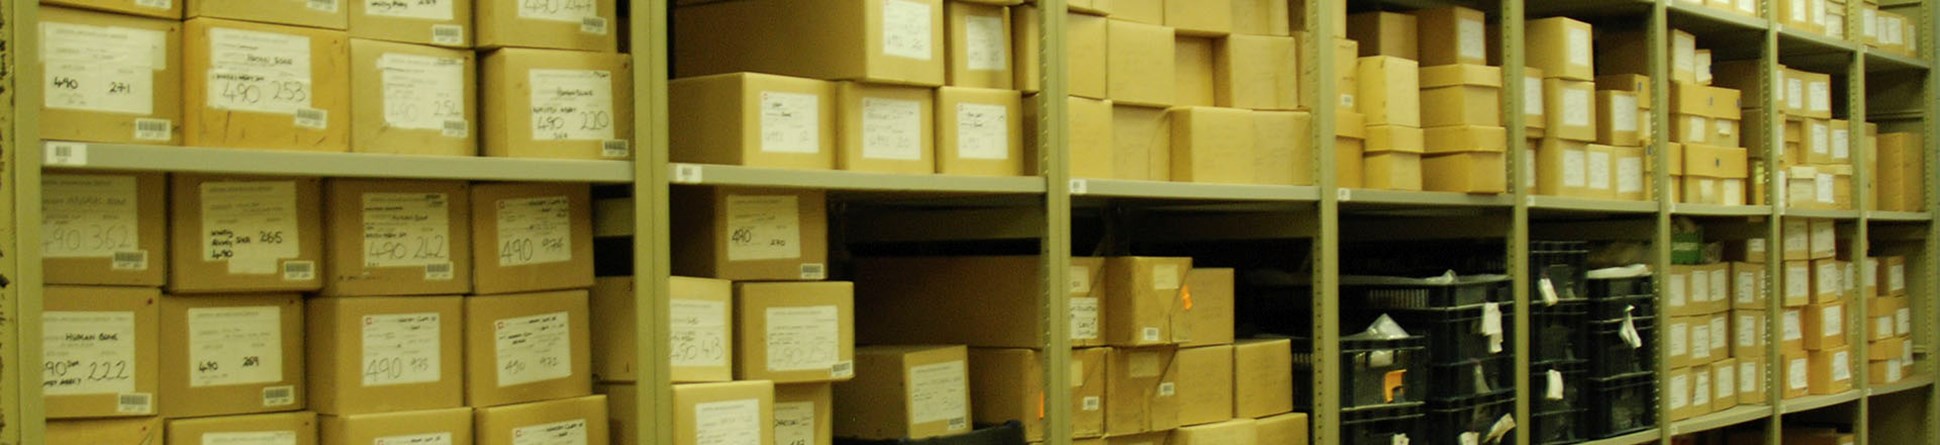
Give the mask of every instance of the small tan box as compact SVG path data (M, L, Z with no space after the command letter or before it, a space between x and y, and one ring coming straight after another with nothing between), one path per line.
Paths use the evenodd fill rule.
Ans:
M487 53L481 65L483 117L481 120L483 155L498 157L573 159L630 159L632 155L630 144L633 134L633 90L630 58L623 54L509 48Z
M672 193L673 208L685 209L674 216L674 273L679 275L735 280L820 280L826 277L828 227L824 193L819 191L783 189L737 188L676 188Z
M1597 111L1595 107L1595 88L1593 82L1558 78L1548 78L1543 81L1543 100L1547 108L1545 114L1547 121L1546 137L1588 142L1597 140Z
M1787 400L1805 396L1811 394L1809 377L1810 361L1805 351L1785 351L1781 356L1780 382L1783 386L1781 393L1782 398Z
M1115 127L1113 106L1107 101L1073 96L1067 98L1067 122L1069 129L1070 175L1075 178L1108 179L1114 176L1116 166L1114 140ZM1039 145L1037 117L1037 95L1026 97L1024 111L1028 117L1024 121L1025 146L1035 150ZM1036 162L1029 162L1026 169L1034 173L1038 172Z
M1014 81L1011 62L1012 30L1011 16L1005 6L974 2L946 1L944 7L948 46L946 84L955 87L1001 89L1012 89Z
M1418 59L1418 20L1415 15L1396 12L1367 12L1348 15L1346 32L1349 39L1359 42L1359 57L1381 56L1396 57L1413 61Z
M171 255L169 291L181 293L277 291L311 291L323 286L318 264L323 254L319 178L176 175L171 178Z
M942 174L992 176L1027 176L1033 173L1025 171L1025 153L1037 151L1024 146L1022 98L1017 91L1007 90L955 87L942 87L937 90L934 110L936 171Z
M413 44L465 49L471 48L474 42L473 33L468 30L473 24L474 0L375 1L348 1L348 32L351 37Z
M1192 265L1191 259L1182 257L1113 257L1106 260L1104 285L1106 297L1101 306L1105 328L1103 334L1108 345L1125 347L1175 344L1171 316Z
M1733 309L1762 310L1766 308L1765 302L1768 294L1765 279L1766 273L1764 265L1760 263L1744 262L1734 262L1729 265L1729 273L1731 278L1732 300L1731 304Z
M585 0L569 2L538 2L518 0L474 0L475 43L478 48L508 48L513 47L555 49L610 53L618 51L618 36L623 31L615 0ZM734 28L754 32L751 28Z
M1482 11L1458 6L1450 6L1416 11L1419 38L1418 55L1422 66L1431 67L1460 64L1483 65L1489 63L1489 48L1486 37L1489 32L1486 27L1486 16Z
M1234 348L1230 345L1180 348L1174 356L1181 370L1192 370L1178 375L1175 390L1178 394L1180 409L1178 416L1180 425L1200 425L1225 421L1234 418Z
M161 386L158 395L161 416L172 418L243 414L297 410L305 406L304 301L299 294L257 294L253 295L203 295L188 297L167 295L160 297L161 337L173 340L161 342Z
M1780 350L1786 352L1802 352L1806 350L1804 346L1804 308L1786 308L1781 315L1781 341Z
M1263 110L1293 110L1300 107L1300 74L1296 52L1298 47L1296 39L1292 37L1241 35L1236 34L1214 41L1213 49L1214 106Z
M804 383L844 381L855 376L855 327L854 285L850 282L830 281L826 282L745 282L735 284L734 326L737 331L734 354L736 361L735 376L737 380L767 380L779 383Z
M1210 38L1179 35L1175 39L1174 51L1175 57L1175 98L1173 106L1212 106L1216 103L1215 92L1216 85L1214 63L1214 39Z
M64 444L152 444L163 443L164 437L163 419L159 417L140 417L121 419L56 420L47 421L45 436L47 443Z
M946 83L947 41L943 0L901 0L892 2L861 0L802 2L794 0L758 0L713 3L675 8L670 19L674 30L672 50L676 78L749 71L831 80L848 80L937 87Z
M869 346L855 349L855 379L834 385L835 410L834 431L836 436L868 439L925 438L970 432L972 407L970 398L967 351L963 346Z
M1588 187L1587 157L1588 143L1549 137L1543 139L1535 151L1535 190L1538 194L1554 196L1581 196Z
M669 108L678 112L669 113L671 161L746 166L827 170L834 168L836 107L833 85L826 81L756 73L733 73L673 80L669 84Z
M1033 349L1019 349L970 348L969 357L974 423L993 424L1013 420L1023 420L1026 440L1043 440L1044 420L1033 417L1043 407L1044 395L1041 366L1043 357ZM1085 348L1072 351L1071 372L1072 412L1071 427L1073 436L1097 436L1103 434L1104 411L1103 400L1106 389L1106 358L1109 348Z
M1254 183L1253 168L1256 130L1251 110L1208 107L1175 107L1169 110L1172 136L1170 159L1171 180L1182 182L1219 183Z
M1391 56L1372 56L1359 59L1357 72L1360 79L1357 98L1359 110L1365 117L1368 126L1390 125L1420 127L1422 123L1422 100L1418 64L1412 60Z
M1500 127L1502 123L1501 103L1502 77L1500 68L1482 65L1445 65L1421 68L1420 73L1421 126L1431 129L1453 126L1471 126Z
M353 38L350 42L352 101L352 133L351 148L352 152L456 156L474 156L478 154L477 121L477 82L474 57L471 51Z
M721 438L739 437L757 444L775 443L775 384L767 381L742 381L737 382L681 384L675 385L673 390L674 434L675 445L708 445ZM839 417L830 420L840 421Z
M40 8L40 57L36 61L41 69L43 102L39 105L41 138L50 140L178 145L183 141L177 126L182 123L182 25L178 22L56 7ZM87 7L110 2L96 1L75 5ZM132 8L115 8L123 12L132 12ZM180 7L172 10L179 17Z
M846 82L838 82L834 87L837 107L835 167L843 170L885 173L928 174L936 172L936 91L931 88Z
M41 372L46 414L49 418L80 418L146 416L156 414L155 401L159 380L157 360L161 331L159 326L158 291L152 288L52 286L46 288L42 318L43 365Z
M257 149L342 152L350 150L351 104L351 65L345 32L209 18L196 18L184 22L184 132L183 143L190 146ZM240 5L258 0L230 0L213 2ZM212 2L191 2L192 8Z
M444 409L345 415L340 416L324 415L318 417L320 445L355 445L385 443L396 440L401 440L408 444L413 440L422 440L431 443L444 439L454 444L473 442L473 409L466 407Z
M1627 147L1638 146L1641 142L1639 138L1639 120L1638 98L1633 92L1606 90L1596 92L1597 102L1596 114L1598 118L1597 129L1597 141L1602 144Z
M1688 367L1697 361L1693 355L1692 333L1699 326L1694 323L1695 317L1685 316L1672 316L1664 327L1663 334L1665 338L1666 350L1666 362L1672 367ZM1708 333L1708 323L1703 326ZM1705 339L1708 346L1708 335ZM1708 352L1708 348L1699 348L1704 349Z
M164 285L169 268L166 197L167 184L163 173L108 173L50 170L42 175L42 253L45 284L146 286L157 287Z
M476 409L473 417L475 445L522 445L537 440L588 445L609 445L611 436L607 410L608 403L604 395L587 396L530 403ZM768 425L764 421L760 425L761 431L767 431Z
M1840 346L1823 350L1809 351L1809 393L1813 395L1824 395L1841 393L1853 388L1853 359L1849 346Z
M1184 319L1185 323L1174 323L1173 337L1184 347L1195 347L1231 344L1234 340L1235 270L1228 268L1193 268L1188 273L1180 294L1190 296L1190 300L1181 297L1181 305L1175 308L1175 320Z
M1283 339L1241 340L1234 345L1235 417L1260 418L1288 412L1293 409L1293 394L1294 390L1290 341Z
M1803 344L1806 350L1818 351L1844 347L1848 344L1846 332L1844 328L1846 318L1845 305L1837 302L1806 305L1802 313Z
M179 21L182 17L183 11L182 3L170 1L132 0L40 0L41 5L56 6L67 6L85 9L156 18L171 19ZM43 21L47 18L43 8Z
M463 407L464 397L464 301L459 297L417 297L319 298L306 303L310 409L330 415L344 415Z
M1113 179L1169 181L1171 177L1171 115L1166 108L1157 108L1114 104L1112 122Z
M1311 114L1304 111L1255 111L1253 115L1255 135L1254 181L1258 184L1283 185L1310 185L1314 183L1312 120Z
M1172 28L1112 19L1108 25L1107 98L1118 104L1163 107L1173 105L1176 100L1175 38Z
M332 296L453 295L471 293L472 285L470 216L471 212L469 184L457 181L425 181L330 179L324 185L325 225L330 232L323 294Z
M1594 80L1593 32L1591 24L1563 17L1527 21L1526 39L1527 59L1529 66L1540 70L1547 77L1583 81Z
M588 295L584 290L536 293L464 297L465 321L466 378L465 405L478 408L591 395Z
M1258 427L1255 419L1243 418L1215 423L1183 427L1175 430L1169 443L1173 445L1258 445Z
M732 283L726 280L684 277L670 277L670 287L672 380L679 383L731 381L734 338ZM636 336L627 334L638 332L636 282L633 277L599 277L591 292L590 300L592 331L606 334L591 336L593 376L599 382L632 382L637 380L641 365L636 354Z
M828 445L833 444L833 394L832 385L828 383L776 385L774 399L774 435L778 444Z
M499 294L560 289L584 289L593 283L592 232L589 187L583 183L480 183L471 187L473 292L477 294Z
M166 422L166 443L187 444L218 443L228 442L235 443L261 442L297 445L318 445L318 417L314 412L301 411L285 413L227 416L182 419L172 418Z
M343 0L197 0L185 2L184 13L186 19L207 18L228 19L270 24L296 26L343 31L348 25L347 8L340 7Z
M1834 260L1827 259L1825 260L1814 260L1810 262L1813 271L1812 276L1812 290L1811 303L1822 304L1844 301L1843 288L1844 268L1841 262Z
M1739 371L1737 360L1726 358L1712 364L1710 368L1713 375L1711 380L1712 386L1711 405L1708 411L1715 412L1721 412L1740 405L1738 394L1740 390L1737 380Z
M1107 354L1107 387L1104 399L1106 416L1104 432L1106 436L1120 436L1173 429L1178 426L1181 402L1176 393L1176 384L1180 370L1176 357L1176 348L1169 346L1138 348L1110 348ZM1244 394L1236 388L1235 394Z

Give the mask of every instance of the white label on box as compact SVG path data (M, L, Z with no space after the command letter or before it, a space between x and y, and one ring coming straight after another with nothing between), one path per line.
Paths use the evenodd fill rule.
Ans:
M883 52L887 55L926 61L933 59L933 13L931 5L907 0L883 0L882 9L882 38Z
M1903 362L1899 359L1889 359L1887 363L1885 374L1886 383L1894 383L1903 379Z
M1815 196L1817 202L1823 204L1831 204L1835 202L1835 190L1834 175L1827 173L1821 173L1814 176Z
M570 261L574 256L571 245L572 217L570 198L566 196L541 196L543 197L503 199L497 201L497 240L499 248L498 266L505 267Z
M1669 292L1667 305L1672 308L1681 308L1687 305L1689 290L1688 281L1689 277L1689 273L1672 272L1668 277L1668 286Z
M512 445L585 445L589 444L587 419L582 418L559 422L514 428L512 432Z
M1696 46L1694 37L1687 34L1673 33L1672 40L1673 49L1672 54L1674 71L1695 71Z
M363 366L362 384L367 387L404 384L438 382L442 373L441 314L430 313L364 315L362 324Z
M1834 305L1825 307L1822 311L1822 337L1836 337L1842 334L1843 330L1843 311L1841 306Z
M760 116L761 151L768 153L815 153L821 151L820 97L810 94L764 91L760 95Z
M1708 51L1704 52L1694 52L1695 61L1694 72L1697 81L1701 84L1708 85L1713 81L1713 75L1712 71L1713 61L1713 54Z
M135 370L138 366L135 344L139 339L135 330L135 314L127 311L46 311L43 316L43 392L49 396L131 393L135 390Z
M1157 290L1174 290L1180 288L1183 275L1180 267L1175 264L1160 264L1153 267L1152 278L1152 289Z
M1828 125L1817 121L1808 122L1810 149L1812 153L1821 155L1830 156L1831 152L1829 142Z
M377 65L381 72L384 121L386 126L403 129L428 130L445 130L451 121L465 122L465 112L468 106L465 94L465 63L464 59L393 53L386 53L379 58Z
M1904 22L1900 19L1896 17L1886 16L1879 16L1883 30L1883 35L1882 42L1888 45L1899 45L1904 44L1904 38L1903 34L1904 26Z
M1690 336L1688 348L1691 357L1695 359L1709 359L1711 356L1712 331L1708 322L1706 323L1698 323L1694 326L1690 327ZM1674 356L1679 349L1673 349Z
M451 263L449 201L446 193L364 193L362 197L362 213L364 268L395 267L419 267Z
M1607 152L1597 151L1588 152L1588 187L1595 190L1612 190L1611 173L1611 154Z
M1009 158L1009 137L1008 110L1004 106L984 104L959 103L956 110L957 132L957 155L965 159L1004 160Z
M1829 83L1825 82L1811 82L1809 86L1809 94L1808 98L1809 106L1809 111L1818 112L1831 112Z
M1587 182L1586 150L1579 150L1563 149L1563 181L1565 187L1585 187Z
M793 195L731 195L726 198L727 232L727 260L732 261L751 261L801 258L802 254L800 235L799 198Z
M1727 270L1720 268L1709 271L1709 301L1721 302L1726 301L1729 297L1729 274Z
M139 140L156 141L171 141L174 122L168 119L137 118L133 121L135 125L134 138Z
M1715 369L1715 375L1714 379L1715 387L1715 395L1714 399L1721 399L1734 396L1738 391L1738 387L1734 379L1736 371L1728 367Z
M1524 82L1524 107L1525 115L1530 117L1541 116L1545 115L1545 109L1542 80L1539 78L1525 77Z
M1736 345L1740 347L1756 347L1760 338L1759 331L1762 326L1758 316L1745 314L1739 314L1736 326Z
M1841 289L1841 285L1838 281L1841 271L1836 264L1829 261L1825 261L1817 265L1816 272L1816 287L1819 294L1833 295L1839 293Z
M190 363L188 369L190 388L215 386L256 384L278 382L283 380L283 349L281 308L274 306L191 308L186 312Z
M1691 405L1701 407L1708 406L1711 402L1711 395L1713 394L1712 381L1712 375L1707 371L1698 371L1693 374L1692 379L1694 381L1692 390L1691 401Z
M1862 36L1871 39L1876 39L1878 35L1878 22L1879 18L1877 9L1867 8L1862 5L1860 23Z
M1844 129L1834 129L1831 133L1830 141L1832 156L1835 159L1850 159L1850 130Z
M1673 357L1686 356L1690 354L1689 342L1690 330L1688 324L1681 322L1676 322L1669 325L1667 342L1668 350L1668 355Z
M1070 320L1070 335L1073 340L1090 340L1099 338L1099 299L1094 297L1074 297L1068 302L1071 313Z
M1456 23L1457 27L1458 52L1461 59L1476 60L1486 60L1486 33L1483 22L1478 20L1458 19Z
M765 320L767 327L765 338L767 357L766 369L771 372L777 372L831 369L840 359L840 320L838 307L833 305L789 307L771 307L766 309Z
M1801 312L1797 310L1786 310L1783 315L1782 325L1783 333L1782 341L1788 341L1803 340Z
M1736 133L1737 122L1723 119L1713 121L1717 134L1721 137L1727 138ZM1724 143L1729 141L1720 141Z
M1738 370L1739 374L1737 380L1740 394L1746 394L1756 392L1762 379L1758 371L1758 364L1754 362L1745 362L1738 365Z
M1005 29L1005 19L1000 16L971 15L964 18L968 69L973 70L1000 71L1009 69L1008 52L1010 48L1009 34Z
M494 355L497 367L497 386L504 387L548 380L565 378L571 375L573 364L570 318L567 312L561 311L530 316L500 319L494 322L494 334L495 340Z
M613 83L612 72L603 70L531 69L528 74L531 95L530 108L533 141L584 140L604 141L615 139Z
M137 180L133 175L71 175L49 174L42 177L43 191L42 245L44 258L102 258L139 250L139 227Z
M1758 6L1756 0L1736 0L1736 7L1739 11L1749 13L1756 14L1758 11Z
M1643 192L1643 159L1639 157L1625 157L1617 160L1617 192L1621 194L1638 193Z
M1895 325L1895 335L1910 335L1911 327L1910 315L1912 309L1903 307L1896 310L1894 315Z
M1633 132L1638 130L1638 100L1635 96L1625 95L1611 95L1612 126L1616 132Z
M432 42L441 45L460 45L464 43L464 26L460 25L444 24L435 24L431 26L432 36Z
M1788 379L1788 389L1793 390L1805 390L1809 386L1807 373L1809 367L1807 359L1801 358L1791 360L1788 364L1787 381Z
M306 0L306 6L311 9L327 13L335 13L339 11L338 0Z
M1851 378L1850 361L1850 353L1847 351L1838 351L1833 353L1832 364L1832 381L1843 381Z
M774 404L774 445L817 445L817 438L815 411L815 406L813 402L785 402Z
M1687 124L1685 125L1686 137L1691 142L1702 142L1708 139L1708 124L1705 117L1692 115L1687 117Z
M1690 302L1694 304L1703 303L1707 303L1713 300L1711 280L1711 276L1707 271L1699 270L1689 271L1691 289Z
M1906 286L1906 270L1904 264L1893 264L1888 267L1888 289L1889 293L1898 293L1905 290Z
M862 157L868 159L907 160L921 160L924 138L921 117L922 106L919 101L866 97L862 99L861 124L861 142ZM889 0L893 2L902 0Z
M1711 317L1709 324L1711 335L1709 339L1709 348L1715 350L1724 350L1729 348L1730 344L1729 323L1729 319L1722 315Z
M759 399L742 399L737 400L703 403L695 405L694 445L770 445L761 443L761 408Z
M277 272L279 260L299 257L300 227L297 220L296 185L294 181L237 181L233 182L205 182L200 184L201 218L205 261L226 261L229 274L272 274Z
M140 6L158 9L168 9L172 8L172 0L135 0L135 5Z
M1786 89L1786 97L1787 107L1793 109L1803 109L1807 106L1804 91L1803 79L1794 77L1789 77L1785 79Z
M1577 127L1584 127L1593 125L1592 110L1592 92L1584 89L1568 88L1563 93L1563 125Z
M1896 331L1896 317L1892 316L1886 316L1882 317L1875 317L1874 330L1872 335L1879 338L1890 337L1894 335Z
M154 113L154 71L166 69L168 50L165 35L159 31L131 28L47 22L41 24L42 54L44 65L44 106L49 108L146 115Z
M1810 284L1810 270L1807 266L1801 265L1788 265L1786 268L1786 292L1787 298L1805 298L1809 297L1811 293Z
M297 433L293 431L264 431L260 432L213 432L201 434L201 445L295 445L299 444Z
M529 19L581 23L588 17L598 17L598 3L593 0L518 0L517 16L521 19Z
M1755 300L1758 274L1752 271L1743 271L1738 273L1736 278L1733 282L1735 290L1734 295L1734 303L1739 304L1752 304Z
M1536 186L1537 180L1535 172L1534 162L1523 162L1522 174L1524 186L1532 188ZM1526 159L1535 159L1535 151L1532 149L1524 149Z
M1846 263L1841 263L1842 275L1840 282L1844 291L1850 294L1856 293L1858 282L1856 276L1856 269L1853 263L1848 262Z
M1082 399L1082 411L1098 411L1102 409L1102 398L1097 396L1087 396Z
M962 360L945 362L911 367L908 372L910 419L911 424L922 424L936 422L948 422L951 430L967 429L968 393L966 366Z
M727 356L727 332L728 304L723 301L684 299L670 299L671 365L678 367L723 367L729 364Z
M362 0L365 4L364 13L370 15L421 19L428 20L450 21L454 19L453 6L454 0Z
M210 67L208 73L207 106L214 109L295 115L297 111L312 106L311 39L305 36L214 27L209 32Z
M1809 0L1810 10L1810 15L1811 23L1822 26L1826 24L1826 4L1825 0Z
M372 445L455 445L452 437L452 433L446 432L437 433L410 435L379 437L374 440Z
M1669 385L1668 395L1670 408L1674 410L1683 408L1689 405L1690 387L1689 374L1680 374L1669 377Z
M1570 26L1567 31L1567 48L1569 55L1569 64L1586 67L1592 65L1592 41L1591 30L1588 26L1582 27ZM1549 75L1559 76L1564 73L1549 73Z

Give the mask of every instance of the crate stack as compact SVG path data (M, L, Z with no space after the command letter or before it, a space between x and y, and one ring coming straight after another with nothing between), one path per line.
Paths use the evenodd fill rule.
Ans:
M1530 360L1531 383L1540 390L1532 406L1532 441L1539 443L1567 443L1584 439L1586 413L1596 407L1583 403L1584 386L1593 372L1587 346L1593 342L1594 329L1589 329L1592 311L1613 303L1592 300L1585 262L1588 254L1588 243L1560 241L1532 241L1531 248L1532 295L1540 299L1532 308L1532 356Z
M1861 294L1868 303L1867 320L1861 328L1867 331L1869 383L1877 385L1893 384L1903 380L1914 372L1914 358L1912 352L1915 348L1912 336L1912 310L1906 287L1907 258L1902 256L1881 256L1867 259L1861 269Z
M1428 373L1427 338L1420 335L1395 336L1361 333L1341 338L1341 407L1343 443L1392 443L1399 440L1423 437ZM1312 410L1312 373L1314 369L1313 344L1311 338L1295 338L1294 343L1293 366L1296 376L1296 407Z
M1500 437L1514 427L1513 417L1514 399L1514 354L1506 340L1513 335L1511 295L1506 276L1469 276L1446 282L1415 280L1403 283L1380 277L1344 279L1341 289L1342 300L1360 303L1349 308L1347 325L1358 326L1386 315L1411 334L1422 335L1428 343L1422 354L1427 364L1410 370L1409 374L1426 372L1423 414L1425 437L1414 438L1434 443L1466 443Z

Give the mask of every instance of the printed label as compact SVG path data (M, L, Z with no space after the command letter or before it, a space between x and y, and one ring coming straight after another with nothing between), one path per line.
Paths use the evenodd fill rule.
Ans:
M1545 115L1545 110L1542 79L1538 78L1525 77L1524 82L1524 112L1527 117L1539 117Z
M448 196L443 193L364 193L362 197L362 211L364 258L364 268L395 267L420 267L452 263Z
M1683 307L1687 305L1689 291L1688 282L1689 274L1673 272L1668 277L1668 283L1669 297L1668 306L1675 308Z
M839 308L832 305L798 307L770 307L765 312L767 359L767 369L772 372L831 369L840 359Z
M1738 392L1738 387L1735 382L1736 370L1727 367L1715 369L1714 383L1716 392L1715 399L1721 399L1734 396Z
M41 24L42 60L44 64L44 106L49 108L146 115L154 113L154 71L166 69L168 50L165 35L158 31L121 27L83 25L70 23L46 22Z
M363 317L362 339L363 351L363 373L362 382L365 387L405 384L438 382L442 373L441 348L441 315L434 312L426 313L368 315Z
M1895 311L1894 317L1895 321L1895 335L1910 335L1911 327L1910 317L1911 313L1911 308L1900 308Z
M137 180L134 176L112 175L71 175L49 174L42 177L43 191L42 245L44 258L102 258L139 250L139 227Z
M862 157L869 159L908 160L921 160L924 137L921 116L922 105L919 101L866 97L862 101L861 143ZM891 2L900 2L903 0L887 0Z
M1472 20L1457 20L1457 28L1458 50L1461 59L1474 60L1486 60L1486 32L1482 21Z
M1667 343L1669 355L1674 357L1681 356L1686 356L1690 354L1689 343L1690 330L1687 324L1683 323L1674 323L1669 325Z
M761 408L759 399L744 399L696 404L695 408L694 443L698 445L770 445L761 443Z
M760 113L761 151L771 153L815 153L821 151L820 97L809 94L763 91L760 95Z
M518 0L517 16L522 19L529 19L581 23L585 17L598 17L598 3L594 0Z
M533 141L582 140L602 141L615 139L613 108L613 81L611 71L599 70L533 69L528 74L531 92L530 105Z
M911 424L922 424L936 422L948 422L950 430L967 429L968 388L965 363L961 361L946 362L912 367L908 370L910 418Z
M447 21L454 20L453 6L454 0L363 0L365 4L364 13L369 15Z
M85 311L46 311L43 316L43 391L46 396L131 393L135 390L136 347L135 316L133 312Z
M293 431L266 431L262 432L212 432L202 434L201 445L295 445L299 444L297 434Z
M1010 47L1003 17L970 15L964 18L967 60L968 68L972 70L1005 70L1010 68L1007 54Z
M1688 375L1679 374L1669 377L1669 405L1672 410L1683 408L1690 405L1690 380Z
M584 445L589 444L587 419L574 419L568 421L514 428L512 445Z
M1091 340L1099 338L1099 299L1094 297L1073 297L1069 303L1071 314L1071 339L1076 340Z
M299 109L310 108L312 91L311 40L304 36L213 27L209 32L210 67L208 73L207 106L214 109L295 115Z
M670 350L672 365L678 367L719 367L728 365L727 323L728 305L723 301L684 299L671 299L670 304Z
M1693 303L1706 303L1713 300L1711 281L1711 276L1707 271L1689 271L1691 287L1691 292L1690 301Z
M727 230L727 256L729 261L747 261L801 258L799 198L793 195L731 195L726 198Z
M1612 190L1611 173L1611 154L1606 152L1594 151L1588 153L1588 187L1597 190Z
M884 55L928 61L933 58L933 13L931 5L907 0L883 0L882 9L882 42Z
M572 353L570 321L567 312L555 312L531 316L501 319L494 321L495 353L497 368L497 386L502 387L569 377L572 370Z
M773 404L775 445L816 445L817 434L814 402L787 402Z
M1004 106L995 105L963 103L957 105L957 153L959 157L966 159L1003 160L1009 158L1009 136L1008 111Z
M1833 353L1832 363L1831 364L1833 381L1842 381L1851 379L1850 364L1850 353L1846 351L1838 351Z
M299 257L300 228L297 221L295 181L248 181L244 182L207 182L200 184L204 256L204 261L226 261L229 274L273 274L278 272L279 260Z
M464 27L460 25L442 24L436 24L431 26L432 36L432 43L440 45L462 45L464 42Z
M275 306L192 308L187 311L189 358L188 374L191 387L257 384L278 382L283 380L283 354L281 309Z
M1810 287L1810 270L1807 266L1801 265L1788 265L1786 268L1786 292L1788 298L1805 298L1809 297L1811 291Z
M505 199L497 201L497 240L499 248L499 266L505 267L570 261L573 257L571 242L571 199L565 195L544 197Z
M399 129L433 130L444 131L448 128L465 128L469 126L464 113L468 106L465 94L465 63L464 59L388 53L380 57L377 63L381 74L385 125Z
M379 437L374 440L372 445L454 445L452 434L447 432L411 435Z
M1802 79L1796 78L1788 78L1785 80L1786 90L1786 100L1788 108L1798 109L1802 109L1806 107L1806 101L1804 91L1804 83Z
M1709 323L1700 323L1690 328L1689 350L1692 358L1697 359L1709 359L1711 355L1712 332Z

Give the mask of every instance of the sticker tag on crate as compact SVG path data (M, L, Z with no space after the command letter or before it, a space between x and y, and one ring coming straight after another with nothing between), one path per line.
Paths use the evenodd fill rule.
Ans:
M1396 434L1392 436L1390 445L1410 445L1410 437L1406 434Z
M1489 443L1499 443L1517 426L1513 413L1503 415L1493 424L1489 431L1488 440Z
M1564 381L1562 373L1554 369L1549 369L1546 374L1547 382L1545 396L1546 400L1563 400L1565 392Z
M1553 306L1559 303L1560 300L1555 287L1552 281L1547 277L1539 279L1539 289L1542 300L1546 306Z
M1499 334L1492 334L1488 336L1488 341L1489 351L1491 354L1503 352L1504 335L1497 333Z
M1637 330L1635 324L1633 314L1636 306L1626 306L1624 319L1619 330L1619 337L1633 349L1637 349L1643 346L1641 335Z
M1458 435L1458 441L1459 445L1480 445L1480 434L1475 432L1464 432Z
M1502 312L1499 303L1489 302L1482 305L1482 317L1480 329L1480 334L1493 336L1503 334Z
M1388 371L1384 376L1383 389L1383 393L1384 403L1390 403L1394 402L1397 391L1404 388L1407 369ZM1373 365L1376 366L1385 366L1383 365Z

